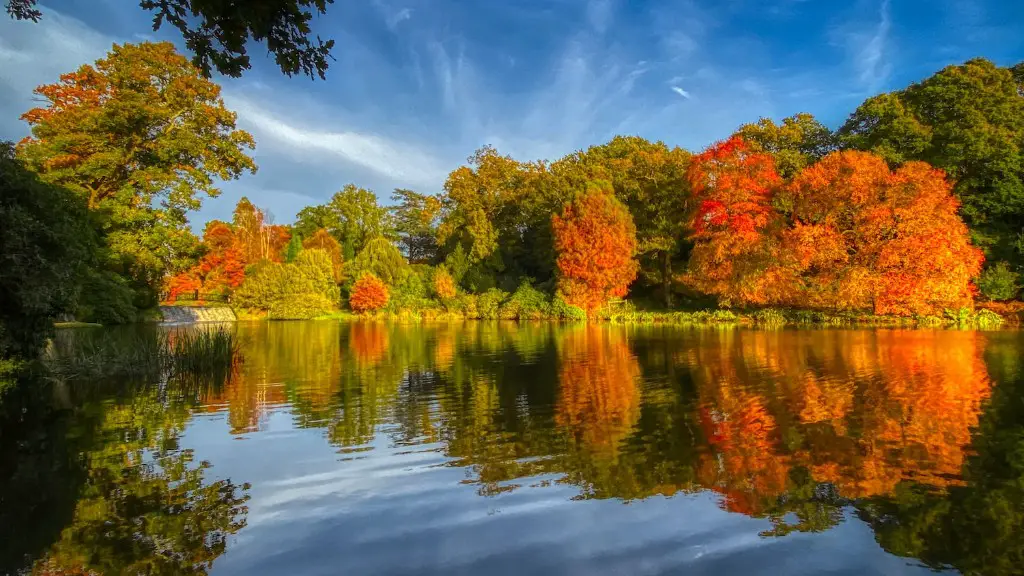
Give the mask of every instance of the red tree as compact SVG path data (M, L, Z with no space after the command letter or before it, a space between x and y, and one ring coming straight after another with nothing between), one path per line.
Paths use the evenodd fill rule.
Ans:
M370 273L365 273L354 284L351 292L349 302L352 309L357 312L376 310L385 307L389 299L389 292L386 284L376 276Z
M693 158L687 174L698 206L689 224L694 243L688 272L684 278L687 283L704 292L722 297L725 302L748 303L765 303L777 298L775 294L785 282L768 264L773 260L774 245L770 241L769 231L778 218L771 205L772 198L781 180L776 172L774 159L769 154L753 152L747 143L738 135L717 143Z
M559 276L559 291L567 303L578 306L589 312L601 306L611 298L625 296L632 281L637 277L638 265L634 258L637 246L635 226L629 212L614 196L610 185L604 181L590 186L586 193L566 205L561 215L553 215L552 220Z

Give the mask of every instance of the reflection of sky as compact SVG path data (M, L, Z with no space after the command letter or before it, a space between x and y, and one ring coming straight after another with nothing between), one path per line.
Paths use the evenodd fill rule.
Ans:
M770 527L769 521L721 511L713 494L660 496L625 504L617 500L572 501L579 488L550 483L547 487L530 487L546 477L516 480L523 488L493 497L479 497L477 485L461 483L468 477L465 469L447 466L439 445L393 446L386 435L378 433L370 451L341 454L325 440L323 429L295 429L289 412L277 409L260 432L230 436L225 414L196 414L182 440L182 447L195 449L197 458L213 463L208 477L252 483L247 526L229 542L227 553L215 562L213 574L609 574L751 574L886 574L926 572L908 560L885 554L875 542L870 528L849 514L842 524L821 534L794 534L781 538L760 538L757 533Z

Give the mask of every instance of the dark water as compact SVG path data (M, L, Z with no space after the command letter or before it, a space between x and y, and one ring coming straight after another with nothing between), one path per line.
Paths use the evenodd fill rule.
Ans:
M0 569L37 574L913 574L936 569L988 575L1019 574L1024 568L1024 334L1019 332L690 329L473 323L429 326L318 322L238 325L244 362L226 382L87 382L14 389L1 399ZM78 331L61 337L109 337L112 333Z

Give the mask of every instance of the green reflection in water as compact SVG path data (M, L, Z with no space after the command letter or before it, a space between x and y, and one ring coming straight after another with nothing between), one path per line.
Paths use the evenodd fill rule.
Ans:
M20 533L2 559L12 566L27 554L36 573L203 573L225 549L227 536L244 527L247 485L209 478L208 463L195 463L191 452L179 448L178 439L196 412L227 411L226 434L260 435L273 411L287 411L296 427L323 430L324 441L353 459L383 436L396 445L437 446L482 497L557 483L573 487L578 499L640 500L651 496L712 491L723 510L769 520L763 538L829 530L852 512L869 525L883 549L937 567L953 567L970 574L1014 574L1024 558L1024 384L1020 370L1024 338L1017 332L702 329L477 322L429 325L305 322L238 325L244 360L237 372L217 383L71 383L53 387L46 397L21 391L4 399L2 498L6 522L10 505L40 518L39 528Z

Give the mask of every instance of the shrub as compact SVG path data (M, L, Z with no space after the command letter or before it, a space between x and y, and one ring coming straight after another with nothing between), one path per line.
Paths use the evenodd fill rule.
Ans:
M387 306L389 310L396 312L404 310L417 311L432 307L435 303L427 297L427 290L422 273L414 269L400 284L392 288Z
M433 284L434 292L438 298L444 301L453 299L456 295L456 289L455 282L451 274L443 267L440 267L435 271Z
M477 319L482 317L479 311L479 303L480 297L470 294L460 294L455 297L452 304L451 309L462 313L465 318L470 319ZM497 304L494 307L494 317L496 317L497 311Z
M312 319L332 312L337 309L336 301L318 293L296 293L287 295L276 300L269 309L268 318L275 320L301 320Z
M319 294L333 302L337 302L340 298L340 291L335 281L334 264L331 256L327 251L316 248L302 250L297 257L294 264L288 268L288 283L284 291L289 294Z
M561 298L556 296L551 305L551 316L557 319L576 322L587 321L587 313L582 308L567 303Z
M536 289L527 281L523 281L514 294L500 307L498 316L503 319L540 319L550 314L550 306L547 296L542 292Z
M786 324L787 320L785 314L780 310L772 308L768 308L764 309L758 310L753 314L754 321L758 324L769 326L781 326Z
M381 309L388 304L389 296L389 291L387 286L378 277L371 273L365 273L354 283L349 300L350 305L354 311L361 312Z
M347 268L346 273L349 277L358 279L365 273L372 274L390 286L396 286L402 283L410 272L410 268L408 263L397 247L384 237L376 237L369 240Z
M983 309L976 312L973 318L973 322L980 328L995 327L999 326L1005 322L1004 318L991 310Z
M113 273L100 270L88 270L84 276L79 303L76 315L79 320L104 324L122 324L134 322L137 318L137 310L133 302L135 295L134 291L129 287L123 277Z
M250 268L243 283L232 297L232 304L240 308L268 310L276 300L285 295L288 291L289 277L288 268L284 265L268 261L264 261Z
M499 310L508 297L508 293L496 288L493 288L486 291L477 298L477 307L479 318L484 319L495 319L499 318Z
M987 299L994 301L1001 301L1010 300L1016 297L1020 289L1018 282L1019 278L1006 262L1000 262L993 266L989 267L982 273L977 283L978 288Z

